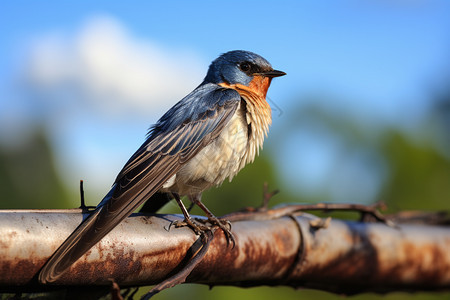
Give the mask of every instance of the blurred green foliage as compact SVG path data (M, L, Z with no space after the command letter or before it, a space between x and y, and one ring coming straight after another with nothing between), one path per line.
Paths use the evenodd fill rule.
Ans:
M56 171L53 153L46 134L43 130L37 129L28 140L19 146L7 147L0 145L0 196L1 194L0 208L6 208L10 209L15 208L21 209L30 208L66 208L69 204L69 193L59 175Z
M406 137L397 131L392 130L385 133L382 140L381 149L390 167L389 177L383 189L381 200L385 201L389 206L391 210L450 210L450 159L440 152L432 145L424 143L418 143Z

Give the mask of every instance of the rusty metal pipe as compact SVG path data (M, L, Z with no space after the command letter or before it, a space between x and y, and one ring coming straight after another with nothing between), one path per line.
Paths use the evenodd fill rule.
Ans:
M237 241L235 249L228 248L222 231L217 231L205 257L187 278L187 282L244 286L271 285L284 285L313 288L343 293L355 293L371 291L380 292L399 290L441 290L450 288L450 228L442 226L404 225L393 228L382 224L332 220L325 229L310 225L317 217L306 214L271 219L269 212L266 219L234 221L232 229ZM148 216L136 214L128 218L75 263L53 286L58 287L67 287L93 285L109 285L112 277L121 287L157 284L179 268L188 250L197 238L189 228L174 228L167 230L172 221L181 217L177 215L158 215ZM38 284L35 277L47 259L83 219L80 210L5 210L0 212L0 290L5 291L21 289L34 291L48 289Z

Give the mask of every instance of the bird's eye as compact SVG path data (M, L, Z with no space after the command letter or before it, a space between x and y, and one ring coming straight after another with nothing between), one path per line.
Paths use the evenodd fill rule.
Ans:
M240 64L239 67L243 72L248 72L251 68L251 67L250 63L246 62L244 62Z

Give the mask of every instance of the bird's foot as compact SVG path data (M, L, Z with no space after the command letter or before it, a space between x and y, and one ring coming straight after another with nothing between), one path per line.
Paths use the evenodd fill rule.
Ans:
M232 232L231 231L231 222L225 219L220 219L212 215L207 218L209 219L196 219L198 223L199 222L202 223L206 225L207 223L211 224L210 228L214 227L215 226L219 227L224 233L227 240L227 245L228 245L232 244L232 248L234 248L236 244L235 238Z
M231 224L228 220L220 219L214 216L207 219L195 218L185 218L183 221L177 220L172 221L169 226L169 231L171 227L179 228L182 227L189 227L198 235L206 231L210 231L215 226L219 227L223 231L225 235L227 240L227 244L232 243L234 249L236 243L235 238L231 230Z
M204 232L211 229L210 227L209 227L205 224L195 219L188 217L190 218L185 218L183 221L177 220L171 222L169 226L169 231L172 226L176 228L185 227L189 227L194 231L196 235L199 235Z

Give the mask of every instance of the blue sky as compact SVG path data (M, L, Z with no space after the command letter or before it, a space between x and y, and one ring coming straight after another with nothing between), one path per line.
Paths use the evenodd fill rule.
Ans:
M407 127L419 120L426 107L430 91L444 79L439 77L449 68L450 24L450 2L446 1L226 1L74 1L70 2L12 1L3 4L0 13L0 139L5 144L17 142L18 137L26 135L26 128L37 120L44 123L51 135L62 170L69 169L64 175L71 184L80 178L92 181L99 191L106 191L120 168L143 140L146 130L163 112L200 83L211 60L226 51L236 49L250 50L262 55L276 68L288 72L287 76L274 81L268 95L284 112L302 104L302 97L315 93L335 96L339 101L324 104L343 113L379 124L391 124ZM310 164L312 174L327 160L319 156ZM283 121L280 115L274 118L274 128ZM273 152L277 145L270 145Z

